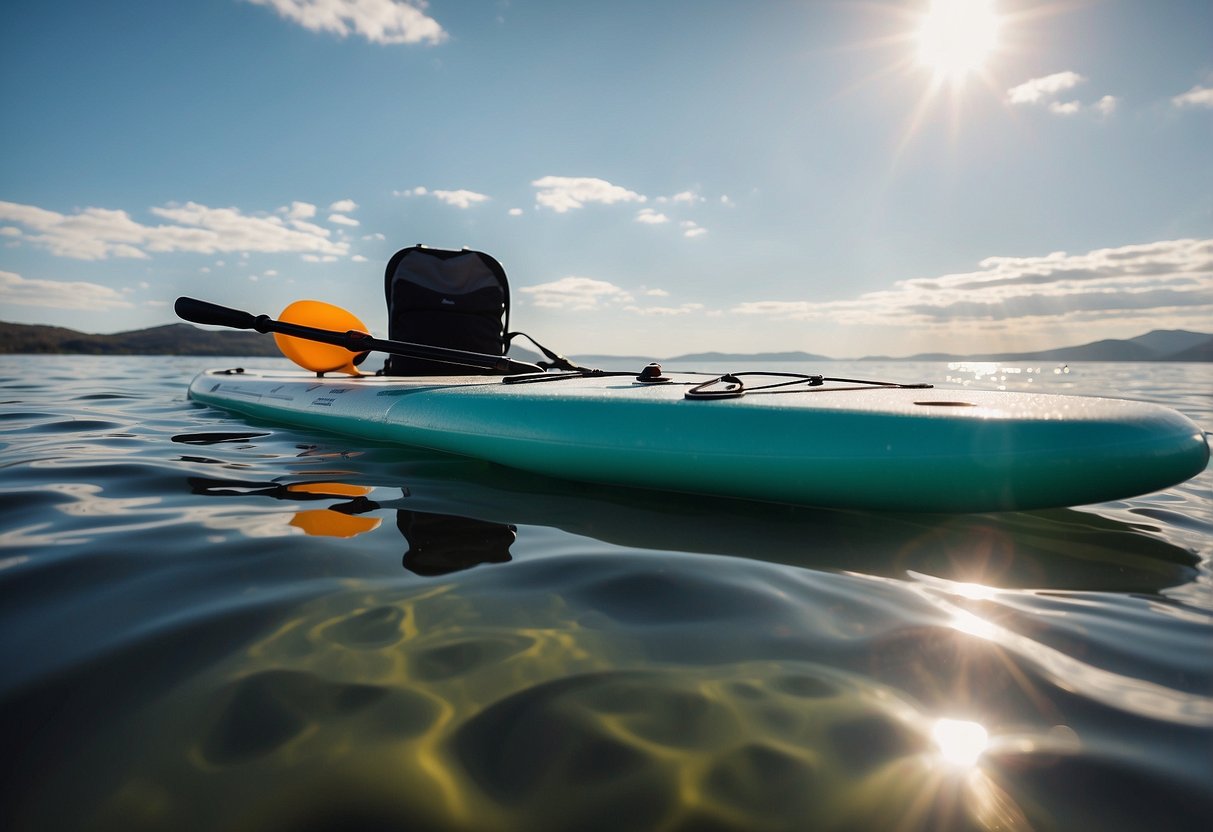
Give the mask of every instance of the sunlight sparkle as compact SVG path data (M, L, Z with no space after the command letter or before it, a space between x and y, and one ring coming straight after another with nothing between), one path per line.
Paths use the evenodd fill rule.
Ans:
M987 748L989 740L987 730L977 722L951 719L940 719L935 722L931 732L932 737L938 747L940 756L949 764L961 767L969 767L975 765L978 759Z

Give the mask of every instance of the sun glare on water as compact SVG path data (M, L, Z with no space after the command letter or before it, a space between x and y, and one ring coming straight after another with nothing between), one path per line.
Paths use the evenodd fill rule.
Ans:
M995 11L993 0L932 0L917 33L919 63L933 71L937 81L946 81L954 85L962 84L969 75L981 71L986 61L997 45L1000 21Z
M975 722L949 719L940 719L933 726L931 734L937 745L941 759L951 765L959 767L970 767L974 765L987 748L989 741L988 733L983 726Z

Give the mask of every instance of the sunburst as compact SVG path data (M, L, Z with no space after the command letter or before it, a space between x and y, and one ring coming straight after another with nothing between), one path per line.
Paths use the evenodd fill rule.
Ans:
M1001 21L995 10L993 0L932 0L917 32L917 57L919 64L931 70L938 82L946 82L956 86L962 85L970 76L981 71L997 46Z

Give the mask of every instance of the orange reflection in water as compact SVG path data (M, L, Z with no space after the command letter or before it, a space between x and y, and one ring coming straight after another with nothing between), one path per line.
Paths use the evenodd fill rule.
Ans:
M381 518L351 515L329 509L311 509L297 512L290 522L291 526L302 529L307 535L343 538L351 538L379 527Z
M302 529L307 535L342 538L351 538L379 527L382 518L357 515L326 508L297 511L290 522L291 526ZM308 482L288 485L285 490L295 493L354 498L365 497L373 491L371 487L354 485L338 482Z

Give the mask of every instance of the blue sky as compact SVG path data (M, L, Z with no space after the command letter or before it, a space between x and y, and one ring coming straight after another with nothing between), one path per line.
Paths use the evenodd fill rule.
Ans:
M975 23L984 0L817 2L813 0L432 0L427 4L382 0L115 0L108 2L9 0L0 29L0 319L108 333L172 322L171 300L184 293L270 315L302 297L344 305L383 335L382 267L394 250L415 243L486 250L504 263L514 290L513 324L565 352L669 355L702 350L804 350L837 356L1037 348L1172 328L1213 330L1213 5L1205 0L999 0Z

